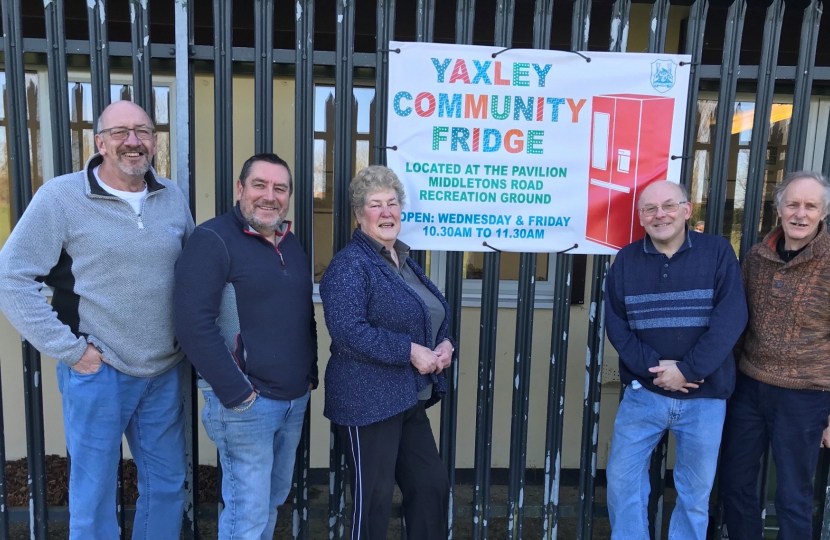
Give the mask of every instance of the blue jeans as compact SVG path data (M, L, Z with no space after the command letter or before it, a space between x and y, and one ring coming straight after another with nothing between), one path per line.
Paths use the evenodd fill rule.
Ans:
M187 363L183 362L157 377L139 378L125 375L105 363L93 374L79 374L63 362L57 365L58 382L62 397L66 441L71 460L69 488L70 536L72 540L104 539L119 538L119 530L116 518L116 484L122 434L126 436L137 467L139 493L132 536L133 540L156 540L164 538L179 538L183 515L185 473L186 469L182 391L182 370Z
M273 400L258 396L246 411L225 408L204 380L198 383L204 394L205 404L202 413L202 420L208 435L217 446L223 471L222 494L225 506L219 518L219 540L272 540L277 518L277 507L285 502L291 487L296 453L301 434L310 392L299 398L289 401ZM246 401L236 409L243 409L250 404Z
M720 486L724 507L724 516L730 540L756 540L763 536L763 528L757 487L762 455L770 443L776 468L777 486L775 496L775 505L779 528L777 539L782 540L812 539L813 489L812 479L816 469L822 432L827 427L830 399L828 392L817 390L795 390L772 386L739 373L735 392L729 400L724 433Z
M669 540L705 540L708 521L709 498L717 468L718 454L726 406L725 399L675 399L651 392L637 383L627 388L615 420L613 440L607 468L607 498L613 540L649 540L647 508L650 488L648 471L651 453L667 430L672 432L676 439L676 464L674 470L674 481L677 492L677 500L669 528Z

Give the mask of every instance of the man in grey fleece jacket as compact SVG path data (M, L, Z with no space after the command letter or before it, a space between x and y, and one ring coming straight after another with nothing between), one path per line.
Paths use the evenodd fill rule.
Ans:
M41 186L0 253L0 308L15 328L42 353L57 359L57 374L62 397L67 447L72 458L69 492L71 540L118 538L115 503L117 468L122 435L126 435L137 466L139 494L132 539L178 539L184 500L185 457L181 389L182 352L174 335L173 300L174 264L194 226L185 197L173 182L158 177L150 165L157 147L154 125L141 107L123 100L107 107L99 118L95 140L99 153L91 157L82 171L55 178ZM42 282L54 288L51 307L40 291Z

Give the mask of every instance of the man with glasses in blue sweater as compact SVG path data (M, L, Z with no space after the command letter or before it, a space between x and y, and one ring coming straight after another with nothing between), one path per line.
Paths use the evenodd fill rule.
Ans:
M626 388L615 422L612 446L607 468L609 513L613 540L649 540L647 508L650 488L648 470L651 453L667 430L677 438L677 457L673 475L678 498L671 520L669 537L687 540L705 540L709 498L714 478L727 400L735 386L735 365L732 350L747 323L747 310L738 261L728 240L688 230L687 221L693 212L684 188L670 181L658 181L643 189L638 202L638 214L647 236L624 247L617 255L606 280L606 324L608 337L619 354L621 380Z

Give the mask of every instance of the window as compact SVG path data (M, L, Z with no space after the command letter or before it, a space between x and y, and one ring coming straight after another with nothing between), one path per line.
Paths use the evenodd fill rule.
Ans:
M12 182L10 166L10 150L8 143L10 138L8 120L8 103L5 73L0 71L0 78L2 106L0 110L0 247L4 244L11 231L12 225ZM42 136L40 128L39 89L38 74L33 72L26 72L25 79L31 171L33 193L43 182L43 153Z
M732 124L726 199L723 228L723 236L729 240L738 254L740 245L748 175L751 135L754 118L755 102L750 99L743 99L739 96L734 105ZM761 215L759 226L759 239L776 226L777 217L772 200L772 193L776 185L782 181L787 153L787 145L792 109L791 96L778 96L771 108L771 128L769 133ZM706 218L713 151L713 140L718 104L714 97L702 95L698 102L698 116L695 133L694 160L690 198L693 205L693 213L690 221L692 225Z

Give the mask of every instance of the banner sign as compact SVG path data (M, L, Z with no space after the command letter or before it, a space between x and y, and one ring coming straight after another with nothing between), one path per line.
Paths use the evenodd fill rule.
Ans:
M580 53L392 41L389 45L389 76L387 162L404 183L406 195L400 238L416 250L489 251L485 244L506 252L556 252L572 248L571 253L611 254L644 234L636 207L638 195L650 182L667 179L679 183L682 160L682 150L690 66L689 55L584 52Z

